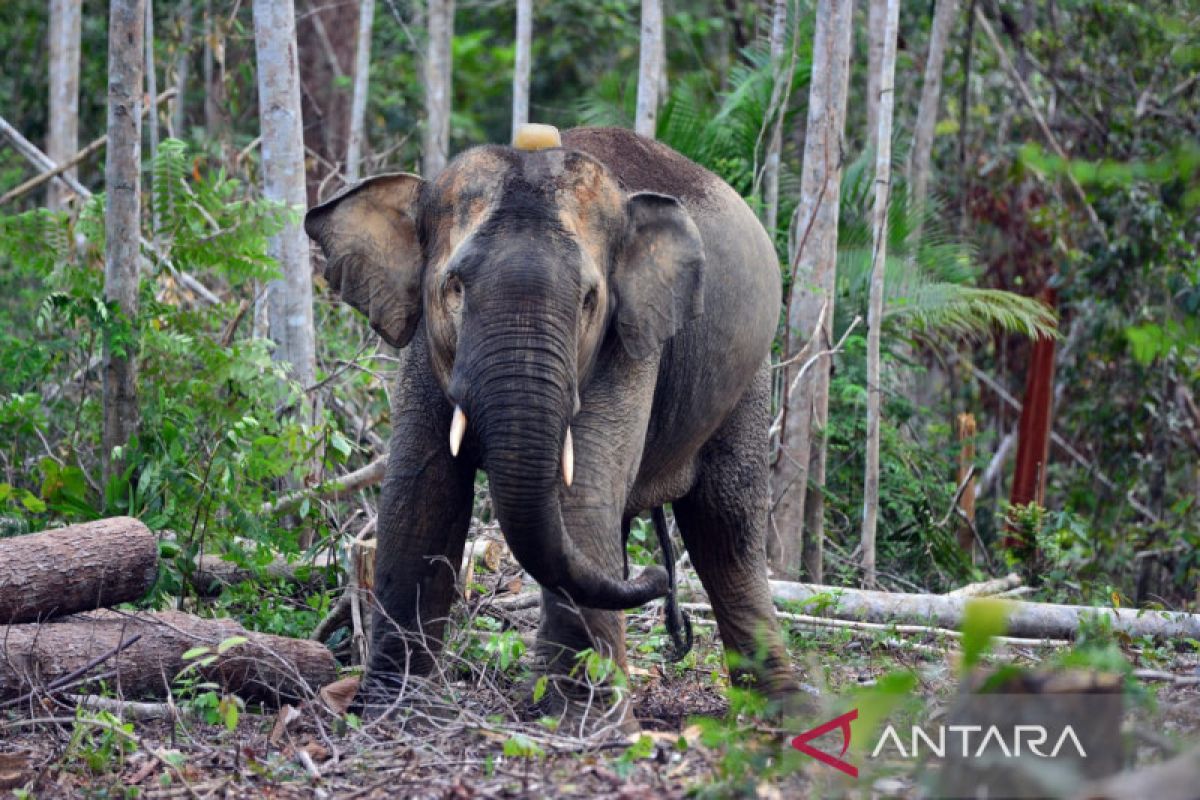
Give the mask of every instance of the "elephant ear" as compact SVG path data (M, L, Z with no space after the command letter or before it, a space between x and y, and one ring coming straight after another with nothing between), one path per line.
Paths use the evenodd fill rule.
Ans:
M367 317L371 326L387 343L399 348L404 347L412 337L421 313L421 275L423 259L417 231L417 202L423 181L416 175L401 173L370 178L308 212L305 219L305 230L321 247L327 258L324 277L342 299Z
M617 296L616 322L618 333L627 352L635 359L644 359L654 352L686 323L703 313L703 285L704 253L699 231L688 213L675 198L643 191L630 196L627 202L626 238L615 269L614 280Z

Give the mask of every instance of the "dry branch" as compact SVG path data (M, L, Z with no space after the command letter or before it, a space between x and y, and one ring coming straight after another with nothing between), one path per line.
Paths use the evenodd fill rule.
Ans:
M314 500L328 499L337 500L360 490L381 482L386 470L388 455L384 453L365 466L353 472L310 488L290 493L272 503L265 503L262 508L263 515L277 515L287 513L299 507L305 499Z
M233 637L245 637L245 643L229 649L202 672L205 678L218 682L225 691L272 704L305 698L336 678L336 664L331 653L319 643L251 632L231 620L203 619L179 612L162 612L128 615L105 611L80 615L58 623L14 625L0 630L0 699L16 698L80 671L102 676L125 699L157 699L166 697L172 681L188 664L182 654L196 647L207 646L215 652L220 643Z
M1021 577L1013 572L1003 577L970 584L964 586L946 593L950 597L979 597L996 595L1019 587L1024 583Z
M300 581L300 569L310 569L309 581L315 583L320 582L324 571L334 564L334 558L330 553L324 552L309 560L290 561L280 554L263 567L244 567L213 554L200 556L195 582L196 589L202 596L209 597L218 595L224 587L250 581L258 581L263 577L296 583Z
M128 517L117 517L0 540L0 623L21 623L138 600L150 590L157 576L158 549L155 535L139 520Z

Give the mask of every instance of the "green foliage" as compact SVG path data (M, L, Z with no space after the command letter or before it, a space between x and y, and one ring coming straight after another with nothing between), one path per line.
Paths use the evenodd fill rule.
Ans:
M962 653L961 668L965 673L978 664L990 649L993 639L1004 634L1007 629L1007 620L1012 610L1012 605L1002 600L991 598L974 598L965 605L962 626Z
M143 273L136 326L120 318L102 300L103 196L86 203L77 220L39 210L0 218L0 357L9 368L0 370L0 434L9 446L4 456L13 477L0 485L0 535L115 514L136 515L152 528L176 533L161 545L166 564L152 599L188 593L199 554L217 552L253 570L267 566L277 553L297 551L297 531L261 515L261 508L286 482L303 483L314 463L339 471L355 454L349 442L325 417L307 421L298 416L302 391L272 358L270 341L231 327L231 320L243 321L260 284L276 275L266 242L294 213L254 197L250 186L221 172L193 174L193 155L181 141L167 139L150 169L155 177L151 206L159 221L148 270ZM125 449L126 469L102 486L99 481L100 401L95 372L104 340L138 360L140 433ZM239 597L234 589L225 601L248 610L248 621L285 633L305 633L325 601L318 596L308 616L290 614L286 624L253 593ZM212 307L194 299L176 277L181 270L221 285L228 300ZM318 509L308 508L304 525L324 529Z
M977 338L997 330L1034 338L1055 335L1055 314L1041 302L1010 292L975 285L979 277L972 248L949 231L940 205L934 200L919 209L908 202L908 187L897 164L894 168L888 219L884 286L885 332L907 338L919 335L926 339ZM868 151L846 167L842 175L838 239L838 315L847 321L856 315L866 318L873 250L872 208L874 204L873 157Z
M81 706L76 713L76 718L66 750L65 757L68 762L79 761L92 775L104 775L119 772L124 765L127 757L137 749L133 723L123 722L109 711L87 712Z

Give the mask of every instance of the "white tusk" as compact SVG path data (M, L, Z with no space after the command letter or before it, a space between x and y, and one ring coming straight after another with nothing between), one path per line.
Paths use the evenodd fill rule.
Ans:
M451 454L457 458L465 431L467 427L467 419L460 406L456 405L450 429L450 434L449 438Z
M562 458L562 473L565 484L569 487L572 485L574 469L573 442L570 428L568 427L563 445Z

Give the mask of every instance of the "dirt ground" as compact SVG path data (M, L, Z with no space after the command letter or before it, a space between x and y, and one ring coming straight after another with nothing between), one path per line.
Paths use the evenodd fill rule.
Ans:
M798 732L748 717L731 721L717 647L708 628L700 628L695 655L682 667L667 665L644 641L639 649L638 619L632 619L631 701L645 738L610 731L581 738L576 732L523 718L510 698L521 687L498 672L437 687L425 711L351 725L306 706L284 730L278 713L243 711L233 731L190 718L119 723L115 718L88 714L97 723L75 722L73 709L50 701L0 718L0 786L18 797L55 798L147 797L152 798L557 798L808 797L919 797L921 782L902 766L850 779L790 749L788 742ZM920 703L940 704L956 690L956 656L948 644L931 642L906 645L843 630L793 636L797 673L831 715L850 694L868 689L882 676L895 670L916 670ZM1194 656L1176 656L1169 668L1183 681L1146 684L1145 694L1157 698L1155 728L1131 728L1138 763L1150 763L1181 750L1200 730L1200 689L1189 680L1197 672ZM1055 653L1023 649L999 654L1005 662L1035 668Z

